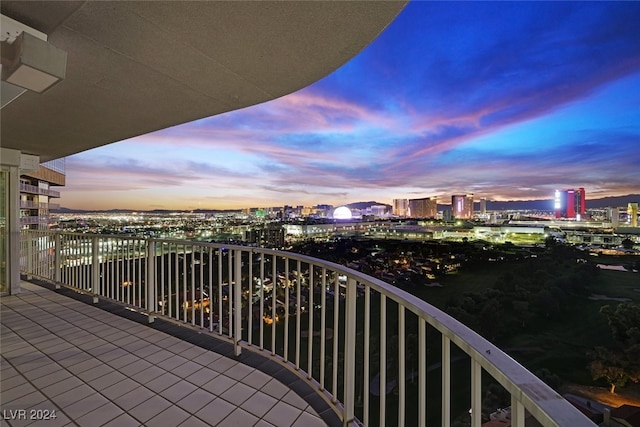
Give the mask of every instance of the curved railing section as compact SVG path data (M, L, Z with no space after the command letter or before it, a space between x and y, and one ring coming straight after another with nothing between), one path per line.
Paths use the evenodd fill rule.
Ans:
M294 253L259 248L196 242L27 230L22 234L21 265L23 273L84 292L128 305L148 314L151 322L157 316L189 324L233 343L236 355L247 349L268 355L307 381L329 402L346 425L439 425L447 427L459 423L479 427L495 407L488 406L488 395L509 409L511 426L522 427L530 416L544 426L591 426L595 425L557 393L501 350L450 316L420 299L385 282L337 264Z

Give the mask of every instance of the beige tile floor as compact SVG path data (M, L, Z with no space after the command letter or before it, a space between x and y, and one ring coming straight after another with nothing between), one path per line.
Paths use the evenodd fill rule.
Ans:
M0 426L112 426L116 427L137 426L291 426L312 427L326 425L314 409L297 394L279 381L254 368L146 326L27 282L22 282L22 294L0 298L1 335L0 340Z

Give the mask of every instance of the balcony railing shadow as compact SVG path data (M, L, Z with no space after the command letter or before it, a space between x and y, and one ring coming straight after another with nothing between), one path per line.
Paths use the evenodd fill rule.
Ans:
M483 407L484 398L488 392L502 396L502 407L510 407L510 425L589 426L595 425L562 397L497 347L442 311L392 285L343 266L299 254L268 249L197 242L28 230L23 232L20 259L23 273L91 296L94 302L101 300L122 304L147 316L150 323L159 318L186 325L213 335L232 344L235 357L249 351L265 355L305 381L332 407L344 425L464 425L480 426L496 408Z

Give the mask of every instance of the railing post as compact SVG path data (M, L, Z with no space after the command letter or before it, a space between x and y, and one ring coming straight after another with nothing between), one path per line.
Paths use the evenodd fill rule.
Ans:
M355 365L356 337L357 285L355 279L349 278L347 282L345 309L346 324L345 322L345 339L344 362L344 405L343 424L345 427L353 424L355 416L354 412L355 406L355 382L356 370Z
M444 427L450 427L451 423L451 418L450 414L451 406L451 361L450 338L443 334L442 337L442 420L441 425Z
M471 394L472 392L471 401L471 427L481 427L481 422L482 409L481 404L482 399L481 382L482 367L479 362L472 358L471 361Z
M419 427L426 427L426 384L427 366L426 335L427 331L426 320L420 316L419 321L418 350L419 366L418 368L419 380L419 386L418 390L419 402L418 406L419 410L418 423Z
M148 313L148 323L153 323L155 319L154 313L157 311L157 301L155 289L156 287L156 252L155 241L148 239L146 242L146 293L145 297L146 301L146 306Z
M235 249L233 252L235 258L234 271L235 269L234 276L233 302L234 310L233 328L234 352L235 356L240 356L241 352L240 344L242 337L242 325L241 323L242 307L241 299L242 295L242 250Z
M61 254L61 235L59 231L55 232L54 239L54 280L56 289L61 289L61 276L62 263Z
M100 283L100 273L99 252L98 237L94 235L91 239L92 245L92 255L91 253L92 267L91 284L94 304L98 303L98 298Z
M516 398L513 393L511 396L511 425L514 427L525 427L525 411L523 405Z

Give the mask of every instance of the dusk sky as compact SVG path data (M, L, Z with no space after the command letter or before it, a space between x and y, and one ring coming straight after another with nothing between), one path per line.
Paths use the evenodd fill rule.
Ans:
M67 157L67 185L62 190L61 206L80 209L221 209L291 205L341 204L372 200L391 204L394 198L438 197L441 203L450 203L451 195L470 193L493 200L552 199L554 189L585 187L587 199L640 193L640 2L411 2L375 41L348 63L319 82L290 95L259 105L167 129Z

